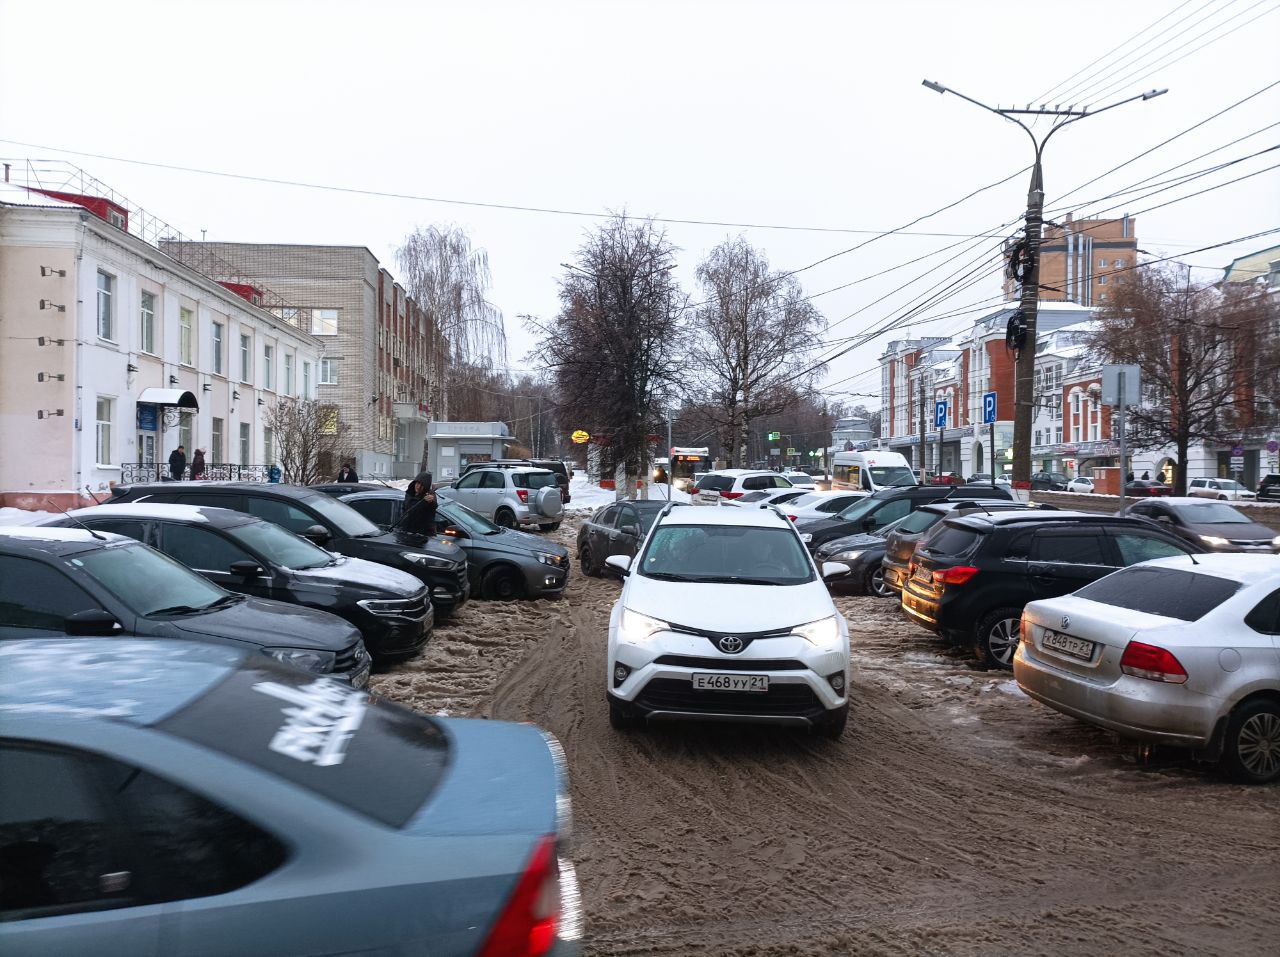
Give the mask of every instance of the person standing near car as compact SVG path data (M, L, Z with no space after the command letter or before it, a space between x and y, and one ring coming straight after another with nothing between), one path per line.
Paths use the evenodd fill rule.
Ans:
M341 468L336 481L343 483L355 483L359 482L358 475L351 462L345 462Z
M400 529L406 532L427 536L436 534L435 522L437 507L437 498L432 489L432 473L424 470L411 482L406 490L402 516L399 523Z
M191 480L197 480L203 478L205 471L205 458L203 449L196 449L194 453L191 465Z
M186 462L185 447L180 444L175 450L170 453L168 461L170 476L173 481L178 481L182 480L186 467Z

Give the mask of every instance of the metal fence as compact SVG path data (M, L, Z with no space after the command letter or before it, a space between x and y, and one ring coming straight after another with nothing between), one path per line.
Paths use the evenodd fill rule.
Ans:
M228 481L267 482L269 466L263 465L207 464L199 480L208 481ZM122 466L122 484L129 484L172 480L167 464L152 464L130 463ZM183 475L183 480L191 480L190 464Z

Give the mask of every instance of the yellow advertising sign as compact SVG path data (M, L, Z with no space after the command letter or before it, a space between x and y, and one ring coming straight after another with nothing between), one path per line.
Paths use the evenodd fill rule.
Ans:
M580 429L573 432L571 437L572 442L576 444L584 444L588 442L591 436L585 431Z

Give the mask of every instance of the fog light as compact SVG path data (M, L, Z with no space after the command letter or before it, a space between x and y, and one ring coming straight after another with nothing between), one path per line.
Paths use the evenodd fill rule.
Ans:
M838 692L843 692L845 685L845 677L843 672L838 672L829 676L828 680L832 688Z
M614 681L615 687L625 682L629 675L631 669L620 663L615 665L614 674Z
M552 575L545 575L544 578L544 585L548 587L553 587L557 584L557 580L556 576Z

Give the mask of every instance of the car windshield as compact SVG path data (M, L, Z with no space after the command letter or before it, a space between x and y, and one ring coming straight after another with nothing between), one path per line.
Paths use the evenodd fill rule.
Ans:
M759 490L746 493L738 500L742 503L749 503L769 499L773 495L772 490Z
M779 585L796 585L814 580L808 555L795 534L788 529L732 525L665 525L654 530L640 562L640 572L645 577L678 581Z
M500 533L503 529L465 506L452 502L438 506L438 511L441 516L474 535L486 535Z
M803 494L792 500L790 504L798 508L812 505L822 501L826 496L815 492Z
M876 510L884 503L884 499L872 496L860 499L838 513L836 517L842 520L855 521L862 518Z
M1232 506L1219 502L1192 503L1171 506L1179 518L1190 524L1249 524L1251 520Z
M295 570L321 567L333 562L333 557L323 549L273 523L261 521L225 529L228 535L245 545L249 549L263 556L271 563Z
M535 490L557 485L557 479L554 473L548 472L513 472L511 476L513 484L516 488Z
M96 581L137 615L146 617L158 614L183 614L199 611L235 596L165 555L145 545L135 543L87 552L66 560L68 565L83 572Z
M1242 587L1240 582L1174 568L1136 565L1115 572L1078 590L1075 595L1098 603L1185 621L1196 621L1227 600Z
M917 484L915 476L911 469L900 466L890 467L872 466L867 469L870 473L876 487L912 486Z
M306 504L330 521L344 534L351 537L372 537L382 534L378 527L348 505L322 493L306 498Z
M933 512L922 510L917 510L900 519L886 527L886 531L896 531L914 534L928 529L941 520L943 516Z

